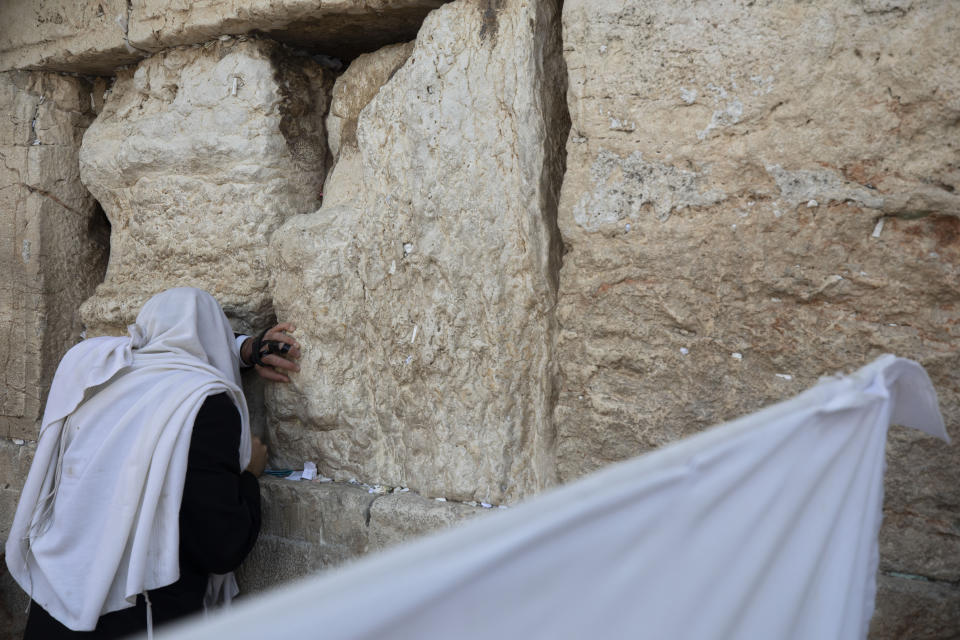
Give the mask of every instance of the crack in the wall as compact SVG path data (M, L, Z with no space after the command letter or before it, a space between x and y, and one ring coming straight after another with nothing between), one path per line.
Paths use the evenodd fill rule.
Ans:
M960 588L960 580L949 580L905 572L887 570L879 572L884 576L901 579L905 579L915 581L943 585L955 588Z
M32 194L36 193L51 200L63 208L78 216L85 217L85 214L71 207L51 193L45 190L25 184L22 185Z
M29 144L32 146L41 144L36 127L39 116L40 107L44 101L44 96L41 95L35 106L32 114L30 118L30 129Z
M126 15L117 16L116 22L123 32L123 39L125 47L130 54L139 53L148 56L152 53L149 51L136 47L129 42L129 27L131 14L133 10L132 0L126 0Z
M545 219L550 235L549 277L554 297L553 304L549 310L550 322L549 341L550 374L549 394L546 401L548 432L544 434L553 468L551 482L559 481L559 468L557 464L557 450L558 432L556 414L560 399L561 378L558 351L560 328L557 310L559 299L561 271L563 265L564 243L558 220L561 191L567 169L567 142L572 126L572 120L567 101L567 92L569 81L569 73L563 53L563 0L556 2L556 21L555 48L552 53L557 65L555 70L557 82L551 84L557 121L560 127L554 148L548 150L547 162L544 168L543 178L548 184L549 199L546 204Z
M364 512L364 518L365 526L369 528L371 520L372 514L372 508L374 504L381 496L376 494L373 498L367 505Z

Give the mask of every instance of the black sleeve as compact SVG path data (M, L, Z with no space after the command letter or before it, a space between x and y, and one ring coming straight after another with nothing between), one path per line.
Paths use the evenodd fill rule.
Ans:
M180 559L202 573L225 573L238 567L257 539L261 522L259 485L256 477L247 471L240 472L238 457L241 423L239 413L226 393L207 397L195 421L189 451L188 465L180 513Z

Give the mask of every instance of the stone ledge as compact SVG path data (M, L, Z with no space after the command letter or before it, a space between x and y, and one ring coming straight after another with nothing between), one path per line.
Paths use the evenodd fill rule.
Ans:
M347 59L391 43L413 39L426 15L448 0L336 0L320 3L304 0L233 0L211 4L191 3L175 3L170 0L139 0L134 3L130 18L129 38L132 46L153 52L177 45L198 43L223 34L236 35L260 31L282 42Z
M384 45L413 39L426 15L449 0L336 0L321 3L305 0L231 0L215 3L194 3L171 0L134 0L128 9L125 0L101 0L97 3L73 3L68 0L53 0L38 8L32 0L10 0L0 5L0 20L6 26L0 38L0 71L10 69L42 69L100 75L113 75L118 67L133 63L152 53L180 45L201 43L221 35L239 35L259 31L285 43L348 60Z
M127 49L125 42L128 13L125 0L100 0L96 3L76 2L69 0L56 0L39 4L31 0L9 0L0 4L0 24L4 25L0 41L0 70L17 69L39 69L109 75L118 66L136 61L145 54Z
M334 567L364 555L454 524L487 510L456 502L441 502L408 492L379 495L358 484L308 481L295 481L266 477L261 479L263 521L260 538L237 575L243 592L254 593L269 589L321 570Z

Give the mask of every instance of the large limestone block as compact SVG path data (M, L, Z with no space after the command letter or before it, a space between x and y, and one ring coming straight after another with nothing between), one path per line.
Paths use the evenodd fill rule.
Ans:
M363 182L355 179L362 174L362 163L357 141L356 133L360 112L375 96L379 90L408 59L415 43L410 43L390 45L371 53L362 55L353 60L345 72L338 77L334 85L329 113L326 122L329 146L334 160L333 169L327 180L324 192L324 204L331 206L356 199L363 190Z
M314 52L349 59L388 44L414 38L425 16L448 0L239 0L198 2L191 0L101 0L95 2L77 2L73 0L5 0L0 6L0 70L31 68L111 75L121 66L134 63L150 54L176 46L201 43L223 35L269 34L271 38Z
M441 502L411 493L395 493L380 497L371 504L369 523L369 543L371 551L384 549L460 523L471 517L486 513L484 508L466 504L446 501Z
M82 308L83 319L95 332L116 331L132 321L144 300L170 286L197 286L213 294L242 330L264 325L272 314L266 267L266 249L271 234L287 217L315 209L319 203L327 151L323 119L327 111L331 77L309 58L289 55L282 46L267 40L217 40L204 46L172 49L120 73L101 114L85 134L80 158L81 178L101 203L112 224L110 260L104 282Z
M83 132L94 117L91 95L98 89L85 79L38 72L9 72L0 74L0 108L6 115L0 124L0 262L4 276L0 291L0 350L3 364L0 391L0 437L36 439L46 393L60 357L79 339L82 329L77 308L102 278L106 262L109 228L96 202L80 182L77 157Z
M98 0L94 2L71 0L4 0L0 6L0 70L32 68L109 75L118 66L136 61L145 54L128 47L125 40L129 9L127 0Z
M799 392L824 375L855 369L886 351L918 360L931 373L952 438L960 437L960 173L956 161L960 135L960 61L954 53L960 5L942 2L674 3L570 0L564 4L564 38L572 127L558 221L567 251L560 277L558 349L563 382L556 411L560 475L567 480L612 461L626 458ZM881 567L956 582L960 541L960 449L895 428L891 432Z
M190 0L136 0L131 15L129 38L134 46L151 51L158 51L171 46L200 42L222 34L242 34L257 30L278 40L347 59L390 43L414 38L426 14L449 0L332 0L319 3L313 0L231 0L224 2L194 2Z
M335 567L366 554L448 526L487 510L458 503L429 500L410 492L381 495L357 484L309 482L294 482L283 479L261 479L263 522L260 537L237 575L244 592L263 591L318 571Z
M552 402L554 391L553 316L559 248L554 216L566 128L557 8L553 3L513 0L493 3L453 2L428 16L410 57L360 113L357 135L363 173L342 178L361 182L362 200L293 218L274 236L272 269L278 318L296 322L304 349L301 372L291 385L271 389L270 405L274 451L291 462L315 458L327 475L410 488L426 495L497 503L513 500L554 482Z

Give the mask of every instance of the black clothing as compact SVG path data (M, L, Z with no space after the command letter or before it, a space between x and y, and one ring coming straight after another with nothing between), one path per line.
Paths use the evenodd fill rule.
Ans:
M201 611L209 573L226 573L238 567L256 541L260 527L260 497L258 480L254 475L239 468L240 414L226 393L208 396L197 415L192 433L179 521L180 535L180 579L172 585L149 591L154 627ZM23 640L49 640L81 638L102 639L121 638L146 631L146 607L144 597L139 595L136 606L100 616L96 630L88 632L72 631L53 618L34 601L31 605Z

